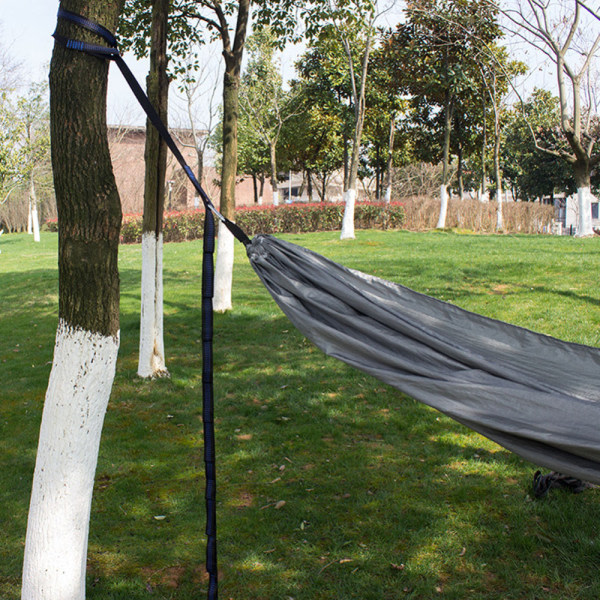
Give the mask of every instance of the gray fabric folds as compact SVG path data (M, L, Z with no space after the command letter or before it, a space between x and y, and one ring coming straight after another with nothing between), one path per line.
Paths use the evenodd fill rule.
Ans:
M449 416L536 464L595 483L600 483L600 349L565 342L515 326L475 314L393 283L346 268L311 251L273 237L260 235L254 238L247 249L252 266L279 306L293 324L325 353L369 374Z

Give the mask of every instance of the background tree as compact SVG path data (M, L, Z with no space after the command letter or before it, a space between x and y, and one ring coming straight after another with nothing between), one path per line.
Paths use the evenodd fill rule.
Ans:
M443 142L432 147L441 148L441 157L443 165L443 183L440 189L440 214L437 227L444 227L448 200L448 186L450 179L450 155L454 113L459 98L475 89L477 78L475 58L479 53L480 44L493 42L500 34L496 19L496 11L484 0L415 0L407 4L407 23L399 25L395 37L395 50L399 57L399 63L404 63L413 75L409 88L416 109L423 115L422 119L442 120Z
M273 205L279 205L277 167L277 148L284 122L293 116L291 110L290 93L284 91L282 77L275 56L276 44L273 34L267 26L252 34L248 40L249 61L242 79L240 91L240 105L245 125L253 130L255 137L268 149L270 161L270 176L273 193Z
M560 106L560 128L568 144L568 148L547 146L534 136L538 148L567 162L572 169L577 188L578 208L577 236L593 235L591 219L591 173L600 162L600 151L598 145L598 134L591 128L594 122L591 105L586 106L583 89L593 61L597 60L600 43L599 15L591 10L582 0L571 0L567 2L528 0L508 0L500 7L509 32L525 41L551 61L555 68Z
M65 48L56 43L50 69L52 160L59 216L59 317L53 363L44 405L28 521L23 572L22 600L82 600L85 596L86 555L91 502L102 424L114 377L119 341L119 282L117 258L121 218L121 208L110 159L105 116L108 62ZM63 0L60 7L83 15L115 31L121 5L119 1L81 0ZM98 37L62 20L57 31L64 36L99 43Z
M162 232L168 147L148 118L146 126L144 195L144 212L142 230L142 267L141 290L140 331L138 366L137 374L144 378L169 375L165 362L163 327L163 236ZM169 10L169 0L152 0L152 7L150 53L150 68L147 80L147 95L164 124L168 127L168 108L169 76L167 72L168 57L167 52L167 37Z
M555 154L539 150L531 133L532 128L535 133L537 141L545 147L568 151L568 145L560 130L560 110L559 99L546 90L536 89L527 102L516 104L505 116L506 123L504 127L505 134L501 149L505 177L512 187L514 196L530 201L547 197L553 197L556 190L562 190L572 194L576 189L572 171L569 167L568 163Z

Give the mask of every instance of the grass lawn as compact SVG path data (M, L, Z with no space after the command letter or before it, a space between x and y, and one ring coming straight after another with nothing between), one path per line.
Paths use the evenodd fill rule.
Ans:
M222 598L238 600L455 599L598 599L600 595L600 490L591 490L579 495L555 492L541 502L531 498L530 484L536 467L408 397L324 355L295 331L260 284L239 247L235 267L234 312L215 317L215 354L219 551ZM118 371L106 419L98 467L90 531L87 598L93 600L189 599L205 597L203 469L201 427L200 290L201 242L165 245L165 342L170 379L145 382L136 378L141 247L121 248L122 324ZM572 341L600 346L600 238L581 240L566 238L359 231L357 240L340 243L336 233L284 236L346 265L395 281L474 311ZM43 233L40 245L24 235L3 236L0 241L0 478L0 599L18 599L27 512L41 411L50 368L57 318L56 235Z

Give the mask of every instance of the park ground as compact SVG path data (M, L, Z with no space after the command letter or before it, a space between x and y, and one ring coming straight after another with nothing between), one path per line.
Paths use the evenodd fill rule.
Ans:
M594 489L578 495L556 491L543 500L532 499L531 482L535 467L484 438L377 381L327 357L298 334L273 303L239 248L236 256L233 312L215 317L215 364L219 546L221 598L237 600L457 599L595 599L600 598L600 578L595 567L600 561L600 492ZM170 378L143 382L137 376L141 250L139 245L121 246L121 350L113 393L106 418L97 474L89 544L87 597L92 600L188 599L205 595L201 387L200 292L201 245L200 241L165 245L165 344ZM340 243L336 232L284 236L344 264L389 279L471 310L567 340L600 347L600 240L533 236L481 236L442 232L423 233L358 231L356 240ZM57 318L57 234L44 233L40 245L25 235L3 236L0 242L0 516L0 599L18 599L28 504L42 405L50 369Z

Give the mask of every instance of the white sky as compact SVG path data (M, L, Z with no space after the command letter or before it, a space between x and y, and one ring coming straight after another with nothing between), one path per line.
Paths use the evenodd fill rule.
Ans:
M25 87L31 82L46 80L54 42L52 35L56 25L56 18L59 2L55 0L0 0L0 31L3 37L3 43L15 61L22 63L23 83ZM139 124L144 122L143 114L117 68L113 65L110 70L107 115L110 124ZM147 63L136 61L135 57L127 54L126 59L129 66L143 85L147 71Z

